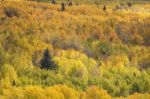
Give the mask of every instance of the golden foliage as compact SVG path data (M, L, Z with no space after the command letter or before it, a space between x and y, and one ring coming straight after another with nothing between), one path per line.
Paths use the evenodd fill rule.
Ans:
M149 26L150 22L150 14L146 9L150 7L150 4L144 4L142 9L137 5L133 6L133 8L114 11L110 5L107 11L102 11L101 6L97 7L93 5L84 5L67 7L65 12L60 12L60 5L54 5L45 3L41 3L24 1L25 2L8 2L0 3L0 99L77 99L109 99L113 98L109 94L113 96L126 96L135 92L140 92L126 97L118 97L122 99L126 98L133 99L149 99L150 95L145 93L150 91L149 69L147 69L150 64L149 59L150 47L149 49L150 41L150 30ZM42 51L47 48L51 49L55 54L54 59L60 69L56 73L49 70L42 70L37 67L32 66L34 65L39 66L39 60L40 60ZM137 67L140 67L147 70L140 71ZM88 85L96 85L90 87ZM81 87L82 91L76 89L80 89ZM102 89L103 87L107 92Z

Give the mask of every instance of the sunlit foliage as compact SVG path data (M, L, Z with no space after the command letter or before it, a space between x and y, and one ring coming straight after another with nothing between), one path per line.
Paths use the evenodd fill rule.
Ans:
M149 26L150 22L150 12L146 9L150 9L150 4L136 4L129 8L116 10L113 5L106 5L107 9L103 11L103 5L96 6L94 5L80 5L66 6L65 11L61 12L61 5L57 4L43 3L27 1L21 2L0 2L0 99L77 99L109 99L113 98L124 99L149 99L150 97L150 44L150 30ZM57 67L57 71L48 68L53 65L51 63L47 69L41 67L41 60L45 59L49 62L55 63ZM53 58L43 58L44 49L49 49Z

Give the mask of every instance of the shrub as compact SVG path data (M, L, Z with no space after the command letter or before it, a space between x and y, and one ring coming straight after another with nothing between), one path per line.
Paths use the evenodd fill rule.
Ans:
M9 17L19 17L21 14L19 9L14 7L8 7L4 8L4 12L6 16L7 15Z

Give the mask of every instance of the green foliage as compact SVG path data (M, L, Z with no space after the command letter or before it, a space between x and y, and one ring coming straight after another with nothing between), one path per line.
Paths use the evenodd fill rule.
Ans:
M107 89L107 92L111 94L113 96L128 96L126 95L131 94L137 92L146 92L144 91L148 92L149 88L149 78L148 74L144 71L140 72L138 69L131 67L133 68L129 67L118 67L120 68L112 67L102 67L100 68L101 76L93 79L91 77L90 81L90 85L97 85L103 88L103 89ZM142 77L144 78L141 78Z
M3 64L8 63L9 56L7 52L5 52L1 47L0 50L0 65L5 65Z
M130 51L127 50L129 50L127 46L123 45L118 43L119 44L107 42L93 42L93 49L92 47L94 54L95 58L98 59L104 59L112 55L125 54L126 54Z

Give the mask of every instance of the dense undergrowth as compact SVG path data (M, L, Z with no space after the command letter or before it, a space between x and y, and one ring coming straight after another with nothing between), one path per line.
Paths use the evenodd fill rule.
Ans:
M3 99L72 99L109 99L113 97L118 97L122 99L126 98L133 99L150 99L150 47L150 12L149 14L150 4L138 4L128 8L116 10L114 6L107 6L107 10L103 11L101 6L98 7L93 5L81 5L67 6L66 11L62 12L60 10L60 5L54 5L46 3L26 2L1 2L0 5L0 98ZM46 48L49 48L50 52L53 56L53 59L58 66L58 71L48 70L39 68L43 53Z

